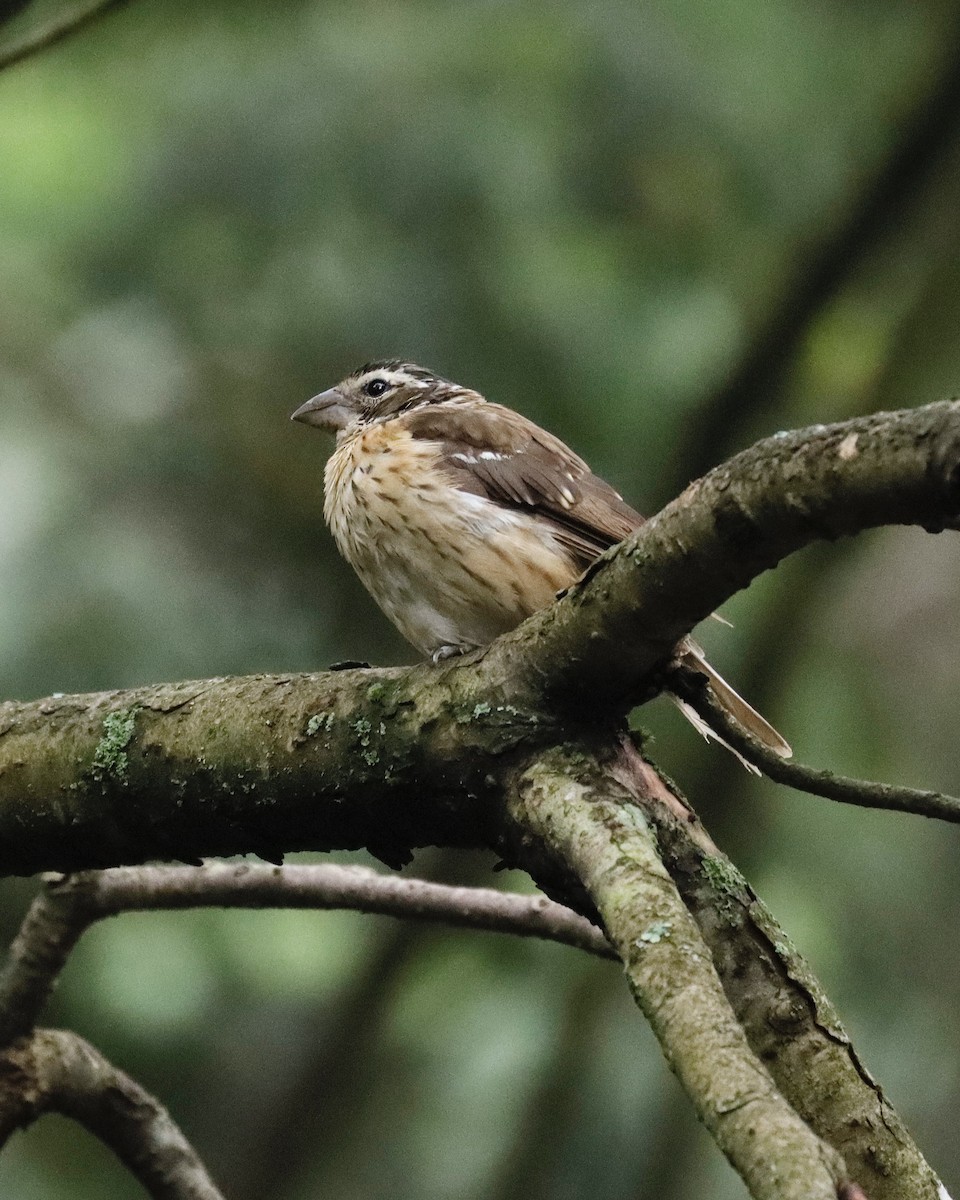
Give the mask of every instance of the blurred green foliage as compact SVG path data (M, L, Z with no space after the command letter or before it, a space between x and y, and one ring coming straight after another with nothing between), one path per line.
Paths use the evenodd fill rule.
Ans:
M941 0L666 0L598 5L485 2L165 3L125 10L0 79L0 686L11 698L261 670L311 669L348 656L380 663L411 658L335 553L321 521L323 438L286 420L301 401L364 360L396 354L422 361L551 426L642 508L655 509L689 478L691 456L724 382L830 234L847 218L957 49L960 10ZM126 916L89 933L70 963L50 1019L78 1029L167 1102L232 1199L374 1198L733 1200L746 1194L699 1129L613 969L559 948L413 928L349 914L242 913ZM657 705L641 714L659 754L821 974L865 1057L949 1184L960 1181L960 966L950 936L960 921L957 830L828 804L758 784ZM960 788L954 721L960 699L960 557L955 539L890 531L800 555L727 606L737 628L706 632L713 658L780 725L805 761L919 785ZM767 431L955 393L960 375L960 145L951 146L812 323L778 385L745 399L710 447L715 460ZM28 1200L137 1197L136 1185L75 1125L47 1117L0 1158L0 1193ZM430 856L413 865L442 878L487 880L487 860ZM12 936L33 885L5 884L2 933ZM37 19L31 10L3 32L7 42Z

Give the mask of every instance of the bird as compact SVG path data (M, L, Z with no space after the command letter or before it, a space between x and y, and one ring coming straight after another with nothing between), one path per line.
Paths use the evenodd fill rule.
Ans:
M605 551L637 529L646 520L565 443L518 412L415 363L394 359L367 363L297 408L290 419L336 434L336 443L324 471L324 516L338 548L386 616L415 648L435 662L480 648L548 605ZM783 737L710 666L698 644L688 636L677 645L675 659L705 675L713 695L741 727L782 758L792 753ZM700 734L726 744L687 703L672 697Z

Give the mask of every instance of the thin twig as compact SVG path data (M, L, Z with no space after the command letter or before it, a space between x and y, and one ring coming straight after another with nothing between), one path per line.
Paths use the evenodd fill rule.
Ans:
M744 730L714 699L704 676L688 668L679 668L671 680L671 688L702 717L709 726L747 760L775 782L832 800L857 806L906 812L960 824L960 799L938 792L895 786L836 775L832 772L813 768L781 758Z
M0 1145L4 1144L10 1134L48 1112L57 1112L76 1120L108 1146L128 1168L154 1200L224 1200L195 1151L162 1104L122 1071L112 1065L97 1049L71 1031L43 1029L9 1047L0 1058Z
M34 900L0 974L0 1047L33 1028L71 951L82 934L94 921L124 912L181 909L199 907L253 908L346 909L424 920L556 941L611 960L617 957L601 931L583 917L541 895L525 896L483 888L457 887L377 873L369 868L325 864L274 866L213 862L197 867L142 866L48 877L46 889Z
M5 50L0 50L0 71L11 67L70 37L109 12L122 6L128 0L99 0L89 7L57 19L29 34L21 40Z
M384 874L365 867L328 864L273 866L244 863L210 862L201 867L124 867L66 877L59 887L93 888L99 916L109 916L125 911L206 907L280 907L310 909L344 909L445 923L456 926L554 940L603 957L617 958L600 929L575 912L541 895L520 895L487 888L454 886Z

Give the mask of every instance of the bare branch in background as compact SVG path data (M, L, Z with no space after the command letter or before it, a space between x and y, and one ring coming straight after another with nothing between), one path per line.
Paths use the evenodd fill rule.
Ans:
M691 474L700 475L716 462L718 452L739 442L748 419L777 389L810 328L826 306L872 256L903 216L907 207L942 164L960 129L960 30L955 16L943 67L904 124L900 137L893 142L890 152L858 193L850 199L844 216L817 246L797 248L795 276L778 299L773 297L767 307L768 315L725 381L699 411L682 461Z
M0 71L7 69L51 47L81 31L108 13L123 6L128 0L98 0L90 6L69 12L37 30L30 33L10 47L0 49Z
M156 1200L224 1200L193 1149L163 1106L137 1083L108 1062L101 1053L83 1039L68 1031L43 1029L7 1048L0 1056L0 1147L16 1131L51 1111L75 1119L109 1147Z
M0 1047L28 1032L36 1024L70 952L86 929L97 920L129 911L151 911L202 907L251 908L347 909L557 941L612 960L618 957L599 929L581 916L541 895L520 895L483 888L458 887L382 874L367 868L327 864L275 866L211 863L198 868L151 866L121 868L50 879L29 910L0 975Z
M540 895L524 895L477 887L456 886L380 873L366 867L323 864L272 866L210 862L202 867L128 867L65 878L61 887L85 893L84 905L92 894L99 916L115 915L121 912L202 907L254 908L341 909L438 922L455 926L552 940L616 961L617 955L599 929L577 913Z

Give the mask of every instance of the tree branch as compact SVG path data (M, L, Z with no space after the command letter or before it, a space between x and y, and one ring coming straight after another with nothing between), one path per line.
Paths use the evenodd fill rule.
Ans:
M743 1029L731 1009L701 935L658 856L655 835L627 786L579 750L550 751L521 775L510 813L522 828L540 838L547 850L571 867L587 889L622 960L636 1000L650 1022L668 1060L695 1105L699 1116L757 1200L835 1200L848 1175L841 1156L811 1131L779 1093L764 1066L749 1047Z
M269 859L297 849L354 849L367 846L391 864L406 861L411 847L434 844L469 847L483 845L495 786L490 763L550 727L534 715L487 705L473 717L478 701L468 694L461 702L452 669L413 668L221 679L0 706L0 872L32 873L49 868L67 871L173 857L196 862L205 856L254 852Z
M0 869L90 865L157 856L366 846L390 860L421 844L492 845L581 912L598 912L625 962L636 994L709 1128L758 1196L832 1196L847 1180L832 1154L778 1092L725 999L698 932L655 854L645 822L622 803L654 795L690 831L693 814L647 768L627 763L615 735L621 713L642 685L655 692L654 674L694 622L785 554L811 541L897 520L942 529L960 510L960 405L950 403L771 438L711 473L595 566L565 598L483 652L440 667L211 681L0 706ZM21 1012L43 994L75 932L54 922L50 938L36 937L23 961L40 984L26 987ZM839 1141L844 1124L862 1119L846 1092L842 1104L823 1095L825 1132ZM893 1124L871 1129L871 1152L896 1162L900 1137ZM811 1095L797 1063L778 1078L788 1094ZM914 1177L933 1179L904 1132ZM788 1181L771 1193L769 1164L782 1161ZM760 977L763 1004L777 995L771 979ZM915 1190L879 1193L881 1200L932 1194ZM707 857L715 850L698 828L698 844ZM504 825L504 804L519 794L521 798ZM736 964L723 977L735 992Z
M865 807L905 812L960 823L960 799L942 793L844 777L827 770L818 770L777 756L735 722L715 700L705 684L705 677L682 666L671 678L671 689L679 695L734 749L771 779L795 789L844 803Z
M456 926L553 940L610 959L618 958L600 930L581 916L541 895L524 896L485 888L458 887L380 874L367 868L326 864L271 867L250 864L210 863L200 867L133 867L47 878L45 889L35 898L0 973L0 1047L29 1032L38 1021L63 966L80 937L96 921L125 912L169 910L202 907L252 908L345 909L446 923Z
M484 665L505 672L509 662L528 683L532 694L548 695L555 704L591 713L599 706L635 699L683 636L752 580L803 546L887 524L915 524L936 532L952 525L960 513L960 403L954 400L764 438L697 481L618 546L604 554L562 600L491 644Z
M705 837L697 824L677 819L671 808L655 797L644 806L655 824L663 861L709 946L727 996L757 1057L766 1065L781 1092L810 1127L843 1155L849 1173L875 1200L945 1200L947 1193L911 1138L908 1130L860 1059L822 987L781 928L738 871Z
M0 51L0 71L7 69L39 53L79 32L111 11L120 8L128 0L97 0L87 8L72 12L53 21L28 35L10 47Z
M109 1147L143 1185L153 1200L224 1200L195 1153L164 1107L126 1074L111 1065L93 1046L71 1032L45 1029L15 1043L0 1056L0 1147L16 1129L30 1124L46 1112L58 1112L79 1122Z
M768 438L701 479L600 561L563 598L481 652L434 667L220 680L0 705L0 871L74 870L176 856L189 859L254 851L267 858L287 850L367 847L390 863L400 863L419 845L494 846L499 837L494 816L516 762L586 726L610 738L629 705L658 691L673 646L703 617L787 554L811 542L887 523L911 523L942 530L960 513L960 402L946 402Z

